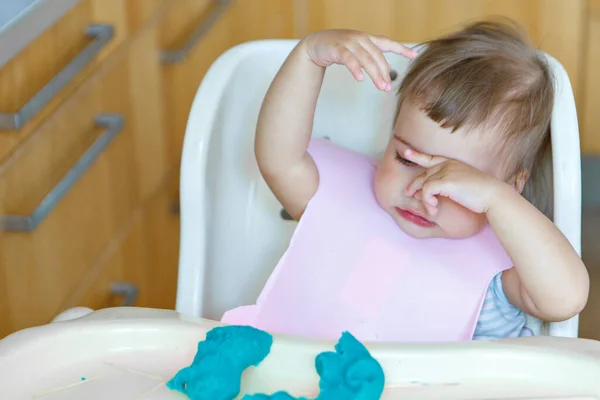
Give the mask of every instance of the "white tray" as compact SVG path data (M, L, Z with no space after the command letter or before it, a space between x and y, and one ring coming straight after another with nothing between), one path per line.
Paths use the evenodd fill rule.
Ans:
M219 324L213 321L187 318L173 311L135 308L114 308L94 312L76 320L55 323L18 332L0 341L0 399L84 400L105 399L186 399L184 395L168 390L164 384L180 369L190 364L196 352L198 342L204 339L206 332ZM382 399L572 399L600 399L600 341L538 337L488 342L475 342L459 344L411 345L376 344L366 346L381 364L386 375L387 388ZM315 397L318 390L318 377L314 368L314 358L320 352L333 350L334 342L300 340L292 337L274 336L272 351L257 368L250 368L243 374L242 393L271 393L284 389L292 394Z

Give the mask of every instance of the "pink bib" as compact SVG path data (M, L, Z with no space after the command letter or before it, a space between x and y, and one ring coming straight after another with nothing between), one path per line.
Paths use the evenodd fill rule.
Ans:
M489 283L496 274L513 265L489 226L477 235L467 239L416 239L405 234L386 211L377 204L373 189L376 164L374 160L324 140L312 140L309 151L319 169L319 187L300 220L286 252L269 278L255 305L238 307L225 313L221 321L230 324L249 325L271 332L337 340L343 331L348 331L361 341L456 341L471 340Z

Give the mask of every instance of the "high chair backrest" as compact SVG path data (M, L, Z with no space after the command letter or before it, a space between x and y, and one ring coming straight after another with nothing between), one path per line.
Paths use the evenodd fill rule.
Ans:
M268 40L244 43L229 50L213 63L198 90L190 112L182 153L180 198L181 236L177 300L176 309L182 313L219 320L224 311L240 305L254 303L269 275L286 248L296 224L286 218L281 206L261 177L254 156L254 136L259 109L269 84L298 40ZM316 111L313 137L327 137L339 144L375 156L381 154L391 134L397 99L394 93L379 92L370 81L357 83L344 66L333 66L327 69ZM579 253L581 216L579 133L573 93L566 71L554 58L548 56L555 77L557 90L552 121L554 195L554 221ZM549 324L541 333L557 336L576 337L578 318L569 321ZM399 77L394 81L397 88L409 61L397 55L387 55L388 60Z

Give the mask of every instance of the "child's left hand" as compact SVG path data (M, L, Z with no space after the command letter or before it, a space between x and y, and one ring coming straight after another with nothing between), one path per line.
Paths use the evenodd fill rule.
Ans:
M437 212L438 196L443 196L476 213L486 213L490 207L497 193L505 183L468 165L458 161L438 156L432 156L421 153L409 148L403 153L406 159L426 169L425 171L410 183L405 190L406 195L413 196L420 190L423 203L430 214L434 216Z
M587 303L589 288L589 275L580 257L568 240L553 223L507 183L459 161L420 153L411 149L404 152L404 158L424 168L423 174L416 177L405 190L407 194L423 202L429 214L437 214L438 196L443 196L476 213L486 213L487 221L515 266L502 274L502 288L509 302L525 313L548 322L564 321L580 313Z

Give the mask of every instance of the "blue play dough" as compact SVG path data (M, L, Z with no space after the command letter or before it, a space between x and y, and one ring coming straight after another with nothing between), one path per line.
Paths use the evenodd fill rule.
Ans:
M248 326L224 326L215 328L207 333L206 340L198 344L198 351L191 366L182 369L166 384L169 388L186 394L192 400L231 400L239 395L242 373L248 366L256 366L269 354L272 343L272 336L266 332ZM348 332L344 332L336 345L334 352L323 352L315 358L315 367L320 379L319 384L320 392L315 400L378 400L383 392L385 378L383 370L380 365L360 342ZM242 400L309 400L305 398L296 398L283 391L270 394L261 394L245 395Z
M240 389L242 372L250 366L256 366L269 354L272 343L272 336L266 332L247 326L224 326L215 328L208 332L205 341L199 342L197 353L191 365L179 371L167 384L168 388L179 391L185 394L192 400L230 400L238 396Z
M373 358L365 347L353 336L349 332L344 332L335 347L335 352L325 352L318 355L315 361L316 370L320 378L319 386L320 390L317 400L349 399L354 400L370 400L379 399L383 391L385 380L383 369L377 361Z

